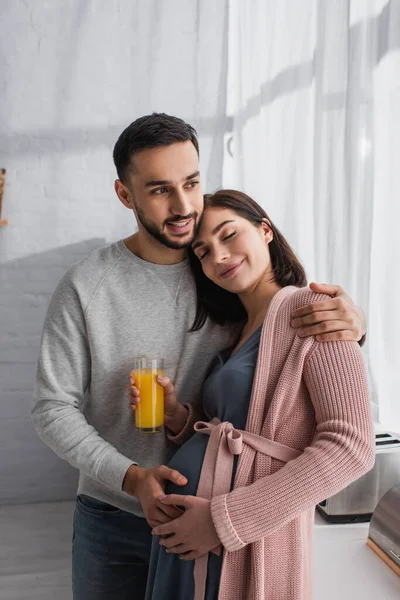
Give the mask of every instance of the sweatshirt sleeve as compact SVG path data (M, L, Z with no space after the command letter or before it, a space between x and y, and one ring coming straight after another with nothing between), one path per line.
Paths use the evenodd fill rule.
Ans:
M37 434L56 454L90 477L103 483L116 490L121 490L124 477L129 466L136 463L121 454L110 444L104 440L93 426L89 424L83 413L85 395L90 385L91 359L83 307L77 292L67 273L61 281L52 297L44 325L38 362L36 388L31 408L32 418Z
M212 517L222 544L230 552L269 535L299 515L337 492L372 468L374 461L375 442L364 363L358 344L354 342L317 342L304 367L303 376L314 407L317 424L316 433L312 444L297 458L284 465L281 469L247 486L235 489L228 494L215 497L211 502Z

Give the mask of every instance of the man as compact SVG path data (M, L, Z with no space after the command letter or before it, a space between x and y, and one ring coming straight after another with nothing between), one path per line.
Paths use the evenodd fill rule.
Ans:
M137 217L138 233L98 250L69 269L53 295L44 326L32 415L38 435L59 455L81 471L74 522L73 551L73 600L119 600L144 598L151 541L151 527L179 516L177 510L158 501L167 480L185 486L185 477L165 466L171 454L163 434L146 435L136 431L127 400L126 387L134 356L156 355L165 358L165 371L174 383L180 402L196 401L210 360L230 341L231 329L208 322L200 331L188 333L195 315L196 294L187 258L187 249L194 237L203 208L203 195L199 178L198 143L195 129L179 119L160 113L136 119L119 137L114 150L114 160L118 175L114 188L120 200ZM328 301L302 309L292 325L301 327L303 335L323 335L322 339L359 339L365 330L362 314L339 287L315 286L315 290L336 296Z

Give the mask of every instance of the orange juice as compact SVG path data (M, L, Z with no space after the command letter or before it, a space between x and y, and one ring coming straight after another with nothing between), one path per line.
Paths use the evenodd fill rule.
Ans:
M164 389L156 380L157 375L164 376L164 369L155 364L155 359L143 359L139 359L141 363L139 369L137 363L134 368L135 386L140 390L140 401L136 408L136 428L140 431L150 433L162 431L164 420ZM157 363L161 362L157 359Z

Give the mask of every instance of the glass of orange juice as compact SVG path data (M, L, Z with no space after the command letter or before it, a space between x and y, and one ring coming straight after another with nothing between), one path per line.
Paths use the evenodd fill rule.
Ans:
M164 376L164 360L159 358L142 358L134 358L133 372L135 380L135 386L140 390L140 401L135 409L136 430L146 433L155 433L163 431L164 419L164 389L156 380L157 375Z

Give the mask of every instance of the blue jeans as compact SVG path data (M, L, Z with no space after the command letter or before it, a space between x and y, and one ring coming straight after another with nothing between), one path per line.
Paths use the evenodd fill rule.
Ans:
M88 496L82 495L77 498L74 519L72 562L73 600L141 600L145 598L145 593L152 539L151 529L146 520Z

